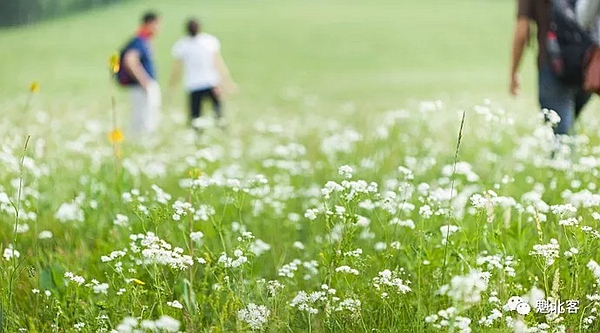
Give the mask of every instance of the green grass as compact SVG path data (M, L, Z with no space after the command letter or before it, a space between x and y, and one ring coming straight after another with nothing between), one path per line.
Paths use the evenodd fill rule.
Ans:
M523 96L517 100L506 97L509 49L515 9L511 1L424 0L420 1L180 1L154 1L152 6L163 15L163 29L155 43L160 78L164 91L171 64L170 47L182 34L183 21L191 14L201 17L207 31L221 38L224 55L241 90L227 100L225 113L231 125L229 133L209 128L200 140L184 126L185 93L172 91L173 103L165 106L160 131L143 144L127 135L118 159L106 137L111 128L111 97L115 94L108 76L107 60L133 32L147 3L131 2L29 27L0 30L0 132L4 137L0 154L0 252L10 254L12 245L21 256L0 260L0 331L55 332L110 332L131 317L140 322L170 316L181 323L181 332L230 332L252 328L244 312L253 302L269 311L262 329L269 332L462 332L459 323L469 318L472 332L514 332L514 321L542 329L547 322L551 330L598 331L598 322L583 324L600 306L585 295L599 294L597 277L585 266L598 258L597 188L598 123L589 111L577 130L590 141L577 144L576 156L548 160L548 128L538 128L533 47L523 62ZM561 315L561 323L534 312L522 318L501 308L511 296L528 294L536 288L555 298L580 300L579 313ZM153 261L144 265L129 236L151 232L196 260L193 266L180 270ZM353 167L353 180L377 183L377 189L323 193L329 181L347 185L337 169L345 164ZM561 249L553 265L530 253L536 244L549 244L554 237ZM129 112L126 90L116 92L120 128L127 128ZM174 207L175 201L210 211L197 222ZM319 312L313 315L295 305L304 293L321 296L309 305ZM261 244L243 238L244 228L271 246L258 256L250 249ZM405 293L379 280L388 272L412 289ZM236 268L219 262L223 252L235 261L237 249L249 261ZM191 176L215 183L190 190L179 185ZM577 210L561 216L545 209L545 205L571 204ZM488 327L478 322L496 310L504 315ZM126 256L105 263L100 258L127 248ZM564 227L558 221L573 216L581 219L579 226ZM454 308L446 323L430 316ZM152 186L163 188L172 198L162 202ZM450 224L459 230L446 238L439 228ZM204 233L202 245L191 241L191 231ZM27 94L31 81L40 82L39 94ZM267 286L275 281L285 287L273 295ZM81 276L87 281L80 286L64 273ZM392 224L395 219L414 222L414 228ZM495 267L482 263L488 255L500 261ZM488 280L469 274L477 270L489 273ZM115 222L119 213L130 220L125 226ZM438 107L428 107L421 100L440 100ZM576 192L591 203L582 205L571 193ZM412 170L413 179L397 169L399 165ZM43 229L53 233L50 239L37 238ZM284 266L292 270L292 277L278 274ZM577 247L579 254L571 258L564 251ZM477 194L483 195L482 206L470 200ZM124 200L136 188L142 197ZM109 286L106 295L92 281ZM15 223L30 228L15 234ZM343 265L359 274L338 272ZM305 212L317 208L314 220ZM343 255L361 248L363 254ZM464 111L464 130L458 133ZM176 299L183 308L169 306ZM25 137L32 137L24 151ZM401 210L408 202L414 209Z
M352 100L363 110L384 110L404 104L407 100L459 95L491 97L504 96L513 10L513 3L488 1L464 1L452 2L430 0L419 2L399 1L379 1L368 5L355 1L246 2L242 1L206 1L201 4L192 1L156 2L151 6L163 14L165 28L155 42L161 81L165 83L170 69L170 48L182 32L182 22L190 15L200 16L207 30L222 39L224 53L243 92L235 101L240 107L256 109L274 107L285 109L291 106L279 97L285 89L296 89L302 94L314 94L330 106ZM15 96L32 80L38 80L45 91L60 100L64 97L73 98L85 106L88 99L105 102L107 93L105 64L107 57L120 47L135 29L140 13L149 7L146 3L134 2L30 27L0 32L0 42L8 47L0 55L2 75L0 86L3 96ZM525 65L531 65L532 59L527 59Z

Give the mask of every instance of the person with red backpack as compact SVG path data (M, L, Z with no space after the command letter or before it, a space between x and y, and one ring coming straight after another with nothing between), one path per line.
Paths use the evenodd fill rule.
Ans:
M538 91L539 103L542 109L553 110L562 118L553 131L558 135L565 135L570 133L575 121L592 95L583 88L583 63L587 45L578 41L568 39L574 36L584 36L573 24L574 14L562 10L566 9L574 10L575 0L518 0L518 8L517 21L513 41L510 80L510 92L513 96L518 95L520 86L518 71L521 59L530 34L530 23L537 25L538 56Z
M137 134L152 133L157 129L159 122L161 98L160 88L156 80L156 75L152 48L150 43L152 38L158 33L160 26L160 21L158 15L153 12L148 12L143 15L141 25L135 36L126 45L121 51L120 55L121 63L118 71L116 77L120 85L126 87L130 90L132 107L131 130L133 134Z

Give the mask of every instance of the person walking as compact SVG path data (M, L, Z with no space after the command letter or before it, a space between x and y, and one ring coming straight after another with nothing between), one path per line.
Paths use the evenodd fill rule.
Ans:
M600 94L600 0L578 0L575 7L575 14L578 24L589 33L590 38L594 44L588 52L586 60L586 70L584 82L584 88L592 92Z
M558 135L566 135L570 133L574 123L590 98L591 94L585 91L583 87L568 85L559 80L553 73L549 59L546 42L547 37L550 27L552 4L551 0L518 0L517 20L513 38L510 74L510 94L514 96L518 95L520 91L520 80L518 71L523 54L530 35L530 23L534 23L537 27L538 54L537 58L538 74L538 98L541 108L555 111L560 116L561 120L554 129L554 133Z
M221 54L220 41L214 36L201 31L200 21L191 18L186 25L186 32L187 36L177 41L172 48L172 55L175 59L170 82L171 87L176 86L183 70L183 79L185 88L188 93L190 120L193 127L196 121L202 114L202 104L205 99L210 99L219 125L224 126L224 122L222 110L222 97L225 92L231 92L235 90L236 86L231 77L227 66Z
M131 126L131 132L135 135L152 133L158 128L161 102L161 94L159 85L156 80L156 74L152 48L151 43L152 38L158 33L160 26L160 20L157 14L153 12L148 12L143 15L141 25L134 38L130 40L121 52L122 65L117 75L119 82L124 86L128 87L130 91L132 107Z
M596 43L600 43L600 0L577 0L576 5L576 16L577 20L581 27L591 32L592 40L593 38Z

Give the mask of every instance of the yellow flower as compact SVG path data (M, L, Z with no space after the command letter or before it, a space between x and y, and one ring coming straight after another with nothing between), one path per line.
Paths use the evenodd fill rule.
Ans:
M115 129L111 131L109 135L109 140L111 144L119 143L123 141L123 134L119 129Z
M138 279L134 278L129 281L131 281L139 285L145 285L145 282L142 281Z
M191 170L190 169L189 174L190 178L194 179L199 178L202 174L201 170L199 168L195 168Z
M119 57L116 53L109 58L109 68L113 73L117 73L118 72L120 68L120 64Z
M31 93L35 93L39 91L39 84L36 82L32 82L30 85L29 89Z

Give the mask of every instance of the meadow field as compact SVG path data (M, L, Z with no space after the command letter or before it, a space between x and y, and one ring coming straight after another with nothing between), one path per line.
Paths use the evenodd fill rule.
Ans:
M508 97L509 49L515 10L513 1L485 0L358 1L274 0L163 0L130 2L32 26L0 30L0 135L0 332L600 332L599 191L600 144L597 101L592 102L562 151L552 159L552 128L542 123L536 101L535 46L531 46L523 63L523 93L518 99ZM208 107L202 136L187 128L186 100L183 91L169 89L170 48L183 32L183 22L191 15L200 17L206 31L217 36L239 90L226 100L227 132L213 126ZM135 31L140 14L149 7L162 13L163 29L155 41L159 78L164 94L163 120L157 134L140 138L128 135L129 104L127 93L111 80L108 60ZM116 128L125 133L122 141L109 134Z

